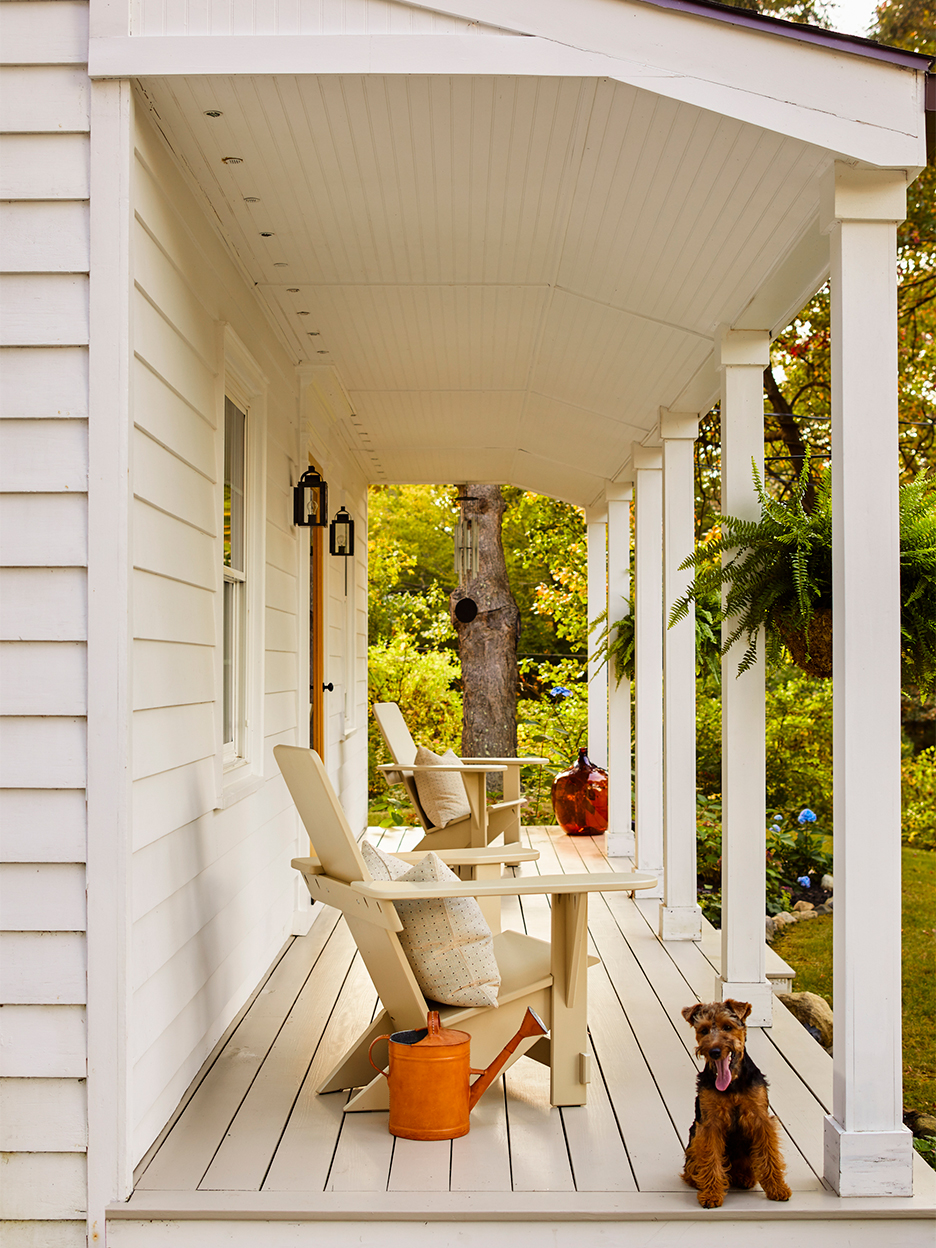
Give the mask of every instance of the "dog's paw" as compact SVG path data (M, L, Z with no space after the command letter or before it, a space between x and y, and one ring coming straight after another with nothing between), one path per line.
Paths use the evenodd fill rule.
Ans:
M770 1200L779 1201L788 1201L792 1194L791 1190L784 1182L768 1189L765 1188L765 1194Z
M698 1202L701 1207L710 1209L722 1206L723 1202L723 1193L719 1191L709 1191L707 1192L699 1191L698 1196Z

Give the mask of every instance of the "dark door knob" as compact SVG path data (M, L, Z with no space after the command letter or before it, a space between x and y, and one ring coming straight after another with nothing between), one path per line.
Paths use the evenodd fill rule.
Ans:
M328 691L330 692L334 690L334 686L332 682L323 683L323 691Z

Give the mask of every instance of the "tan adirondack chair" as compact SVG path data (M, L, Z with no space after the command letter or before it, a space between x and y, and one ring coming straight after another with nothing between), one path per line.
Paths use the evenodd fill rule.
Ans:
M503 834L505 844L520 841L520 812L526 800L521 796L520 770L523 765L547 764L547 759L536 757L514 758L462 758L458 766L442 765L441 770L458 771L463 778L471 812L468 817L441 828L433 827L419 800L415 776L418 771L430 769L415 765L417 748L397 702L374 704L375 718L393 762L379 767L389 784L404 784L426 834L416 848L439 850L444 848L481 847L489 844ZM503 800L490 804L486 801L486 777L491 772L503 773Z
M428 1006L399 942L400 922L392 901L422 898L470 896L495 899L509 895L548 894L552 902L551 942L545 942L511 930L494 936L494 948L501 976L497 1008L439 1007L443 1025L470 1033L472 1066L486 1068L517 1030L527 1007L532 1007L549 1027L551 1035L519 1045L512 1061L525 1053L550 1067L552 1105L585 1105L591 1064L587 1036L587 967L599 961L587 954L587 896L588 892L650 888L657 880L646 872L512 877L447 885L373 881L319 756L303 748L278 745L273 752L310 838L316 857L293 859L293 866L303 874L312 897L342 911L383 1006L371 1026L359 1037L317 1091L361 1088L344 1110L372 1110L388 1108L387 1082L367 1062L371 1040L385 1033L424 1027ZM467 850L439 855L453 864L473 853L496 860L530 853L514 846L500 850ZM385 1046L377 1046L378 1060L386 1061Z

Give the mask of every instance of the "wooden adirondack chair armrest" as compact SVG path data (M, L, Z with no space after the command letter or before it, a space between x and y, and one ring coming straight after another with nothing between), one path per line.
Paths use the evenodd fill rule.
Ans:
M538 850L522 848L516 845L473 849L469 847L461 849L433 851L448 866L471 866L500 865L506 862L512 863L537 861L540 855ZM413 864L422 861L431 847L415 852L400 852L394 851L393 856L405 862Z
M456 884L418 883L395 881L357 881L350 883L352 889L376 900L391 901L464 897L478 898L540 894L555 895L644 889L656 886L657 876L642 872L566 875L543 875L524 877L508 877L495 881L469 881Z
M431 764L427 765L407 764L382 764L377 768L383 772L400 772L411 773L431 771L436 772L454 772L472 774L482 774L495 771L507 771L506 766L501 765L469 766L458 764Z
M304 874L325 874L324 869L320 861L314 856L291 859L291 866L297 870Z
M537 765L548 764L550 760L540 757L514 757L492 758L462 758L463 763L472 765L485 763L485 764L509 766L514 765Z

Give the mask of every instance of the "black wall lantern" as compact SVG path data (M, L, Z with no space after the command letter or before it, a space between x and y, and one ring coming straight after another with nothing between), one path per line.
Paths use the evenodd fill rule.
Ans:
M309 467L302 475L294 489L294 507L293 524L304 527L319 526L323 527L328 524L327 507L327 484L313 467Z
M329 527L329 550L331 555L349 557L354 556L354 521L343 505L336 514Z

